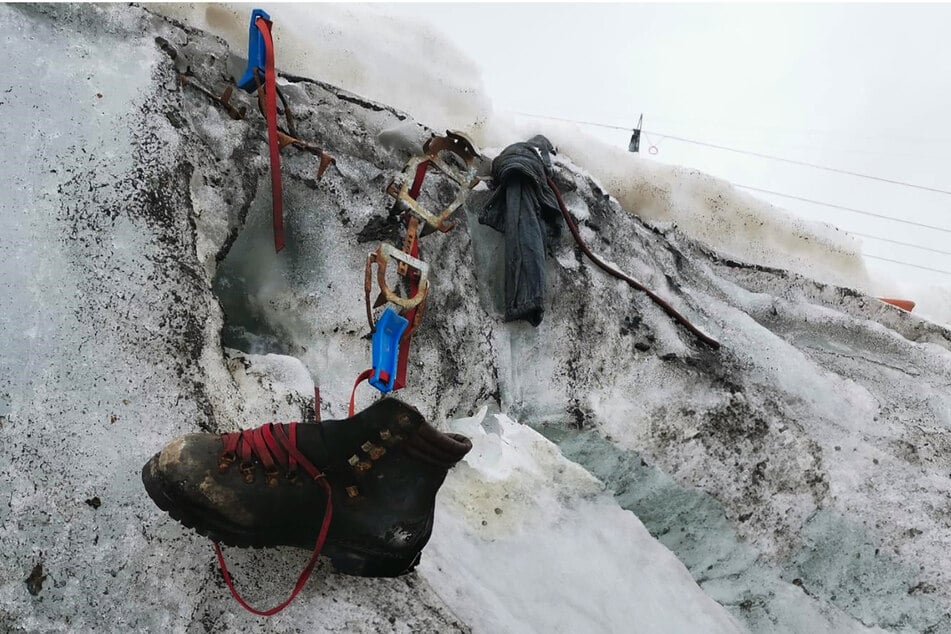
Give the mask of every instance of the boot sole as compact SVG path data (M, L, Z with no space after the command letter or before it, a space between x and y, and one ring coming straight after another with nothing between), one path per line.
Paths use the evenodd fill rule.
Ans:
M231 526L225 526L217 519L203 514L200 510L180 504L178 500L168 495L161 485L160 479L149 476L151 461L142 469L142 479L147 493L159 508L184 526L211 540L231 547L259 549L273 547L273 543L267 543L256 534L236 530ZM321 553L330 559L335 570L342 574L367 577L396 577L410 572L420 563L421 551L409 558L392 557L384 553L372 552L351 544L339 544L328 538ZM296 544L292 546L308 549L313 546Z

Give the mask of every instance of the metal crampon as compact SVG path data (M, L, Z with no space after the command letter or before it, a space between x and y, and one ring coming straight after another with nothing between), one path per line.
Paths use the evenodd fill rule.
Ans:
M465 201L471 191L480 181L477 175L477 164L476 159L480 156L471 140L459 132L447 131L445 136L433 135L423 146L424 154L408 160L401 173L387 188L387 193L395 198L398 210L409 212L433 228L442 232L449 232L456 224L448 219ZM434 167L456 184L459 188L458 194L450 204L440 212L434 213L422 207L417 200L419 191L412 192L420 171L430 166ZM454 159L447 160L443 158L444 152L452 155Z
M382 391L402 388L405 384L409 348L413 332L420 323L424 314L429 288L429 266L420 258L419 237L433 231L448 232L456 225L449 218L463 205L472 189L480 182L477 171L480 155L471 141L461 133L448 131L445 136L434 135L423 145L423 154L409 159L401 172L387 187L387 193L396 199L393 212L401 215L405 228L402 250L385 243L367 257L365 273L365 299L368 322L374 337L374 376L379 370L377 360L386 360L388 368L395 367L395 376L381 389L382 382L372 383ZM429 211L419 201L422 185L430 167L434 167L458 187L458 193L450 204L437 213ZM406 322L402 329L391 329L394 337L399 332L398 348L377 330L382 322L374 322L373 309L389 304L384 313L388 323L395 321L387 312L397 311ZM404 297L395 292L386 281L387 265L391 259L397 261L397 273L406 279L410 294ZM377 265L377 281L380 291L372 307L370 300L373 284L372 265ZM395 353L399 357L394 367L392 357Z

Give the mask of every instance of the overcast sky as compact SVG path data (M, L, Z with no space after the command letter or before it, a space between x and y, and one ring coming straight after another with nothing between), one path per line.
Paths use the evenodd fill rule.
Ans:
M951 196L806 168L662 138L663 133L944 189L951 190L951 53L951 5L758 5L430 4L389 5L391 12L427 21L459 45L482 69L485 86L497 109L628 126L645 113L644 157L694 167L738 183L951 229ZM756 194L804 217L823 220L847 229L951 252L951 233L925 229L763 194ZM865 253L951 271L951 257L864 238ZM951 285L951 276L869 259L869 269L902 278ZM625 147L630 133L591 127L591 134ZM646 154L653 140L658 154Z

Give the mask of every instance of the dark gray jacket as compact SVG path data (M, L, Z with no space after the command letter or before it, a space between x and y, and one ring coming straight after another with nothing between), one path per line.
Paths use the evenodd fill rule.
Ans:
M526 142L515 143L507 147L492 162L492 175L495 191L479 215L479 222L505 234L505 321L524 319L535 326L542 322L546 281L545 260L552 240L560 235L561 215L558 202L546 181L552 173L551 158L554 148L548 139L540 135Z

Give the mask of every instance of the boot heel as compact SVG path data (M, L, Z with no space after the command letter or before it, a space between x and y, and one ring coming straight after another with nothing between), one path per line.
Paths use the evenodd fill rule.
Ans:
M332 549L325 549L325 553L330 559L335 571L348 575L367 577L395 577L412 571L420 561L421 553L417 553L412 557L405 559L392 559L382 560L378 557L374 557L355 551L336 548Z

